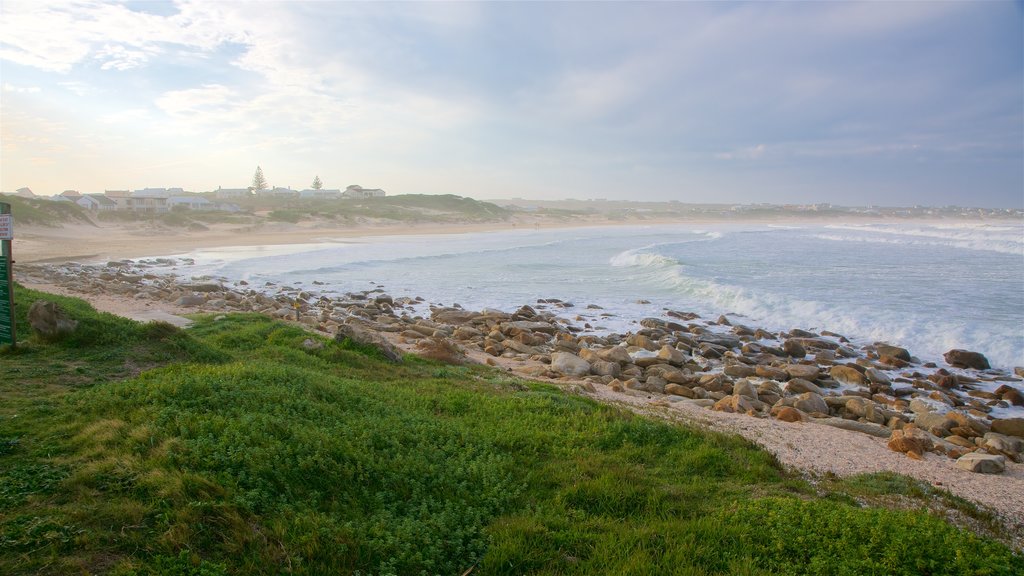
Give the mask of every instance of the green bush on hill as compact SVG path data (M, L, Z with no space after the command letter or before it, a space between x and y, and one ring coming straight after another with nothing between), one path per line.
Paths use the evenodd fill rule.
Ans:
M906 499L930 497L887 478L844 481L817 488L782 470L769 454L740 439L656 421L483 367L449 367L411 357L398 366L347 342L323 341L298 328L255 315L203 316L187 331L164 325L144 325L96 312L83 302L17 289L20 328L32 299L54 298L81 322L82 334L54 343L27 342L17 350L0 350L0 361L12 376L0 385L0 574L91 572L119 574L465 574L648 574L1018 574L1024 562L1001 543L962 530L926 511L862 507L848 496L898 486ZM986 518L968 505L958 511Z
M15 221L15 225L37 225L51 227L56 227L68 223L92 223L86 210L72 202L58 202L42 199L25 198L4 195L0 197L0 202L11 204L11 208Z

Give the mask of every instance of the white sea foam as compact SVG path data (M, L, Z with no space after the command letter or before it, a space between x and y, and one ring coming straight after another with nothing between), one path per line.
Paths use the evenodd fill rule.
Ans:
M931 246L946 246L963 249L988 251L1019 255L1024 255L1024 227L973 225L954 225L919 227L884 225L827 225L827 229L854 231L865 235L835 235L825 234L817 235L818 239L846 242L866 242Z

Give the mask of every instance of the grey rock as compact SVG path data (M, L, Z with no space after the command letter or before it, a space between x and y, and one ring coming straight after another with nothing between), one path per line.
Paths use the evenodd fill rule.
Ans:
M962 455L956 462L957 467L974 473L995 474L1002 473L1005 469L1005 457L1001 455L993 455L974 452Z

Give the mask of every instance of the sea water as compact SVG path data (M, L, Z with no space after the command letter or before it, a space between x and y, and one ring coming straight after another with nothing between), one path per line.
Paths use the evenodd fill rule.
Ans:
M665 316L667 310L693 312L712 320L725 313L732 322L773 330L806 329L839 332L859 344L883 341L906 347L922 360L941 360L941 354L955 347L983 352L996 367L1024 366L1024 223L903 223L786 226L749 224L628 226L554 229L515 228L487 233L387 236L292 246L208 250L190 253L196 264L179 269L179 274L249 281L250 286L291 285L330 295L380 288L392 296L422 297L427 303L510 311L541 299L557 299L574 305L555 311L594 332L637 330L640 318Z

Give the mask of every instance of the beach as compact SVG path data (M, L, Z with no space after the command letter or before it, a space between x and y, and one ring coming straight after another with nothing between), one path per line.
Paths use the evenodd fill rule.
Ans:
M299 322L330 336L349 323L362 326L402 350L429 355L435 351L434 340L449 345L468 361L490 364L524 377L553 382L572 391L657 417L741 435L770 451L784 464L811 476L887 471L905 474L992 509L1013 526L1024 526L1024 465L1005 457L1001 474L980 474L957 468L956 459L965 450L942 439L957 422L939 421L933 449L908 455L888 448L885 424L895 425L891 418L920 419L906 400L913 396L942 398L951 405L935 410L961 413L980 428L975 432L962 432L970 443L990 432L992 426L969 390L994 390L1000 384L1021 389L1021 378L1011 373L904 364L904 371L883 363L876 349L855 350L838 335L761 333L756 341L743 334L758 327L732 326L724 319L677 316L657 321L648 319L633 332L573 337L581 318L568 302L519 302L521 314L466 310L387 293L384 288L324 297L330 286L318 281L299 286L267 286L255 291L248 283L185 277L171 272L193 261L169 255L232 247L275 246L294 249L413 233L416 237L482 233L493 225L403 227L374 227L346 230L289 226L252 232L223 229L200 233L155 235L128 228L95 230L82 227L26 230L15 243L16 278L30 288L85 298L101 310L141 320L181 321L183 315L198 312L258 311L295 322L295 302L300 302ZM801 404L795 422L780 421L769 403L799 396L786 392L787 366L799 364L814 367L801 373L827 402L823 414ZM888 384L863 379L858 387L834 368L850 359L872 370L883 369ZM764 351L773 337L782 343L803 338L808 348L804 360ZM952 392L936 374L955 374L964 381ZM871 419L851 413L849 406L871 406ZM859 422L866 431L840 428L844 421ZM577 361L588 364L584 372L572 368Z

